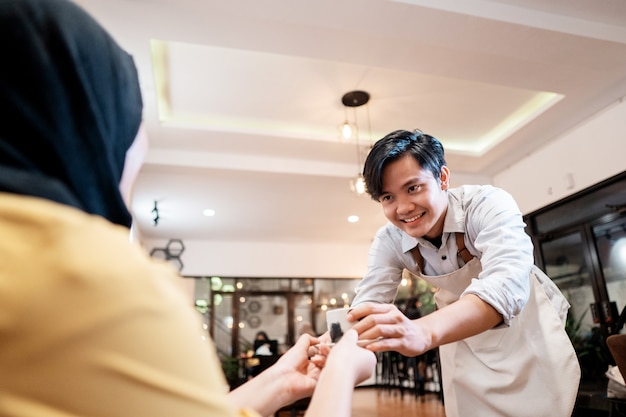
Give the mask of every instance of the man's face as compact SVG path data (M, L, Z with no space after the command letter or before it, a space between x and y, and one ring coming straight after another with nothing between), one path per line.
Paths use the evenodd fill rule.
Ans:
M448 187L449 172L448 168L444 166L439 178L435 178L430 171L424 170L411 155L406 155L390 163L382 171L382 194L379 200L383 207L384 213L388 220L412 237L436 238L442 234L444 220L447 209L448 199L446 191Z

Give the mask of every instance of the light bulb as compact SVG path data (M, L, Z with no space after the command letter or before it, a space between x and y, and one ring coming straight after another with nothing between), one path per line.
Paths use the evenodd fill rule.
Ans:
M342 126L341 131L342 131L342 135L344 139L350 139L352 136L352 128L347 120Z
M355 180L354 184L355 192L360 195L365 193L365 181L362 175L359 175Z

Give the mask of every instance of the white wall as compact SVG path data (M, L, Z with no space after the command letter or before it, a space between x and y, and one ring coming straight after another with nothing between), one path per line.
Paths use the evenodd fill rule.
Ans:
M369 242L360 245L356 244L281 242L225 242L184 240L185 249L181 257L184 265L182 275L200 276L213 275L222 276L245 277L341 278L360 278L365 271L369 246ZM167 241L144 240L143 244L149 251L155 247L166 247Z
M623 100L610 106L550 143L507 169L494 176L493 184L510 192L515 197L524 215L620 173L626 170L626 102Z
M490 182L509 191L516 199L522 211L526 214L597 183L626 170L626 102L618 102L592 117L547 145L496 175ZM359 244L285 242L236 242L194 241L186 240L182 259L184 264L183 275L209 275L247 277L359 278L365 272L370 241ZM465 183L489 183L491 179L460 174L455 177L455 186ZM143 240L143 245L149 250L155 247L165 247L166 241Z

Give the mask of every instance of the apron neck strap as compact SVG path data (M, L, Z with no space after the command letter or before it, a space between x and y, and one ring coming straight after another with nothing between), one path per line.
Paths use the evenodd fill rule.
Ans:
M455 237L457 245L457 255L460 256L464 263L468 263L472 260L473 256L468 250L465 245L464 240L464 233L455 233ZM424 269L424 260L419 250L419 245L418 245L411 249L411 253L416 263L419 268L420 272Z
M457 255L461 257L465 263L467 263L471 261L473 257L473 256L466 247L464 241L464 234L462 233L455 233L455 236L458 250L457 251Z

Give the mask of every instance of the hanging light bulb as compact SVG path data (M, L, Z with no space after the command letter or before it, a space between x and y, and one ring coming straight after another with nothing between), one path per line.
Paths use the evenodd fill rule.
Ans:
M348 108L349 107L345 106L345 119L344 123L340 126L340 132L341 136L344 140L348 140L352 139L355 129L356 125L355 127L351 122L348 116Z
M364 194L365 192L365 181L363 176L361 175L359 175L356 180L355 183L355 188L357 193L360 194Z
M351 139L352 135L352 128L347 119L341 127L341 134L343 138L347 140Z
M364 178L362 174L359 174L358 176L351 181L351 188L353 192L354 192L358 195L360 195L364 194L366 190Z
M345 121L341 128L341 134L344 139L351 139L354 135L357 155L357 162L359 173L356 178L350 180L350 186L353 192L360 196L366 193L365 179L360 171L362 168L362 151L359 139L359 131L357 119L357 108L365 105L369 102L370 96L368 92L357 90L344 94L341 101L344 106L346 114ZM354 124L350 124L348 116L348 108L352 109ZM371 128L369 118L369 108L367 108L367 120L371 139Z

